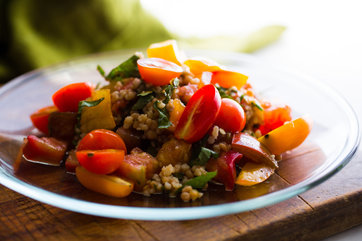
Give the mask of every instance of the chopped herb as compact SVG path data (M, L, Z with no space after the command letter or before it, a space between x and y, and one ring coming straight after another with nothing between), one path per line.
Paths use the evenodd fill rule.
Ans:
M166 108L161 109L157 107L159 106L158 105L159 101L155 101L154 104L154 108L158 111L159 115L158 122L158 128L160 128L161 129L170 127L172 124L169 120L168 113L166 109Z
M95 87L95 90L99 90L101 86L101 82L98 82Z
M132 107L132 110L140 110L144 108L154 97L154 95L152 91L144 91L137 95L139 97L136 102Z
M211 158L217 158L219 157L219 153L216 152L205 147L201 147L198 155L197 158L192 160L191 164L194 165L198 165L202 166L206 164Z
M251 102L251 104L257 108L262 111L264 110L259 103L255 100L256 101Z
M81 114L83 110L84 107L93 107L97 105L103 101L105 99L103 98L93 101L88 101L84 100L79 102L78 107L78 111L77 116L78 128L80 124L80 122Z
M179 85L179 80L180 79L177 78L173 79L169 85L168 84L164 90L164 92L165 98L163 102L166 104L168 103L172 96L173 92Z
M240 103L243 101L245 94L242 94L240 97Z
M87 153L88 158L89 157L93 157L94 155L94 153Z
M105 77L105 72L103 68L99 65L97 65L97 69L99 73L100 73L102 77Z
M204 188L207 183L217 175L217 172L215 171L213 172L209 172L205 174L191 179L186 182L183 186L187 186L188 185L192 187L192 188L199 189Z
M222 87L217 84L215 86L217 89L222 99L223 98L228 98L232 99L231 95L228 93L236 93L237 91L231 88L226 88Z
M136 55L133 55L127 60L122 63L110 71L110 72L106 77L106 79L112 82L113 81L120 81L125 78L134 77L140 77L139 70L138 71L137 61L140 57Z

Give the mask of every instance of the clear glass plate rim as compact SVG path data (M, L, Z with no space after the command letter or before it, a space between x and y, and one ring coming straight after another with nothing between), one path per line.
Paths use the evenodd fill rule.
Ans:
M333 96L338 104L342 105L348 117L351 136L347 140L342 152L320 173L299 183L278 191L252 199L230 203L198 207L166 208L132 207L118 206L94 203L80 200L53 193L31 185L16 178L10 175L3 170L0 173L0 183L13 190L39 201L68 210L86 214L115 218L120 218L144 220L180 220L206 218L246 211L263 207L285 200L301 193L321 183L333 175L349 162L353 155L356 151L360 141L360 135L358 119L356 113L344 97L331 87L295 70L281 68L272 64L271 68L280 71L299 76L318 88L328 92L328 94ZM35 79L39 75L69 66L75 63L86 63L99 58L107 58L107 56L116 56L126 52L131 52L132 50L122 51L95 54L78 58L74 60L32 71L16 78L0 88L0 96L30 78ZM204 51L220 54L226 54L231 57L240 60L240 58L245 61L265 65L255 57L245 54L216 51Z

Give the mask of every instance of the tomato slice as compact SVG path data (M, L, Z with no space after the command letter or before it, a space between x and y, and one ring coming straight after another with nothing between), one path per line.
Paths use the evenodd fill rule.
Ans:
M211 80L212 85L213 84L219 84L221 87L228 88L235 86L238 89L242 88L246 83L248 78L249 77L238 72L226 70L219 70L214 72L213 72Z
M25 158L31 161L52 165L58 166L64 157L67 147L66 143L55 139L51 137L44 137L40 138L33 135L29 135L27 139L26 143L23 149L23 154Z
M246 119L244 110L243 109L240 105L240 104L233 100L228 98L223 98L221 101L221 106L220 111L215 122L216 126L217 125L226 131L231 132L237 132L242 131L246 123Z
M76 83L68 85L60 89L56 92L53 94L52 99L55 106L62 112L77 112L78 110L78 102L84 100L92 95L93 88L90 84L86 82L81 82L83 83Z
M181 65L182 60L181 54L180 54L176 40L167 40L165 41L151 44L147 50L147 56L150 58L160 58L174 63L178 65Z
M176 138L185 140L192 143L197 141L201 139L207 132L213 124L219 112L221 104L221 98L219 93L213 85L209 84L199 89L191 98L187 104L176 127L175 134Z
M193 58L188 59L183 63L186 65L190 68L190 72L194 74L194 75L198 75L202 73L203 72L213 72L221 69L217 63L211 60L204 58L199 57L195 57Z
M262 134L263 135L281 126L286 122L292 120L291 112L291 108L287 105L272 105L268 102L264 102L262 106L264 110L263 112L264 122L259 128Z
M54 106L49 106L42 108L30 115L30 118L33 124L38 130L42 132L46 135L49 135L49 129L48 127L49 117L51 113L57 111L58 109Z
M76 152L76 156L81 166L90 171L97 174L109 174L113 172L119 168L124 158L125 153L124 150L105 149L103 150L84 150Z
M124 150L125 154L127 151L126 146L123 140L119 135L112 131L104 129L98 129L90 132L85 136L82 138L78 145L77 150L77 151L86 150L96 150L111 149Z
M134 185L133 181L123 178L115 176L107 175L102 175L93 173L88 171L82 166L78 166L76 169L76 176L78 180L82 185L88 189L105 195L119 198L128 196L133 190Z
M142 79L147 83L157 86L161 86L169 84L171 81L173 79L180 76L183 71L181 67L174 63L160 58L144 58L137 61L139 71Z

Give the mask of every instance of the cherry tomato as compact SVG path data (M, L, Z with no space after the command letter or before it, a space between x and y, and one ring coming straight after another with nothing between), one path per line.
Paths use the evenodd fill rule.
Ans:
M213 84L218 84L222 87L227 88L229 88L233 86L237 87L239 89L245 85L248 78L248 76L246 76L238 72L226 70L219 70L214 72L213 71L211 82Z
M76 167L76 176L79 181L82 185L88 189L105 195L119 198L128 196L133 190L134 185L133 181L123 178L115 176L107 175L101 175L90 172L81 166Z
M33 135L28 135L26 143L23 149L23 154L28 160L38 162L45 163L51 165L60 165L61 160L63 159L67 148L67 144L54 138L50 137L42 137L40 138Z
M48 126L49 115L53 112L57 111L57 108L54 106L49 106L40 109L34 113L30 115L30 118L33 124L36 128L42 132L47 135L49 135L49 131Z
M262 104L263 109L264 109L263 113L264 119L264 124L262 124L259 128L262 134L263 135L281 126L287 121L291 121L292 119L291 112L291 108L287 105L272 105L268 102Z
M213 85L209 84L199 89L191 98L187 104L176 127L175 136L179 139L183 139L189 142L195 142L201 139L207 132L213 124L219 112L221 104L221 98L219 93Z
M226 131L231 132L237 132L242 131L246 123L246 120L245 113L242 107L235 101L231 99L227 98L223 98L221 101L221 107L215 123L217 125Z
M77 112L78 110L78 103L83 100L84 100L92 95L93 88L89 83L83 82L81 83L76 83L68 85L60 89L56 92L54 93L52 97L54 105L62 112Z
M211 60L203 58L197 57L193 58L191 58L185 61L184 64L188 66L190 68L190 72L194 74L194 75L198 75L202 73L203 72L211 72L216 71L221 69L217 63Z
M84 137L80 141L76 151L76 156L80 164L89 171L99 174L108 174L114 171L119 168L124 158L125 153L127 152L125 144L121 137L115 133L115 132L103 129L97 129L89 133Z
M160 58L174 63L178 65L181 65L182 60L182 57L179 51L176 40L167 40L165 41L151 44L148 48L147 50L147 54L148 58Z
M183 71L181 67L174 63L163 59L157 58L144 58L137 61L139 71L142 78L145 82L157 86L161 86L169 84L171 80L175 78L180 76Z
M119 168L124 158L125 153L124 150L106 149L101 150L84 150L76 152L76 156L81 166L82 166L89 171L98 174L109 174L113 172Z
M97 129L90 132L85 136L81 139L77 148L77 151L86 150L93 150L114 149L123 150L127 152L126 146L123 140L119 135L112 131L104 129Z

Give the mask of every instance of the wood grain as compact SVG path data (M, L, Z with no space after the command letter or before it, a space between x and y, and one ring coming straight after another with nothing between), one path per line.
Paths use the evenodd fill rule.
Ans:
M59 209L33 200L16 193L2 186L0 188L0 240L191 240L287 240L318 240L341 231L362 223L362 189L360 185L362 178L360 171L362 166L361 149L346 168L321 185L301 195L280 203L264 208L247 212L216 218L188 221L159 222L143 221L135 221L104 218L85 215Z

